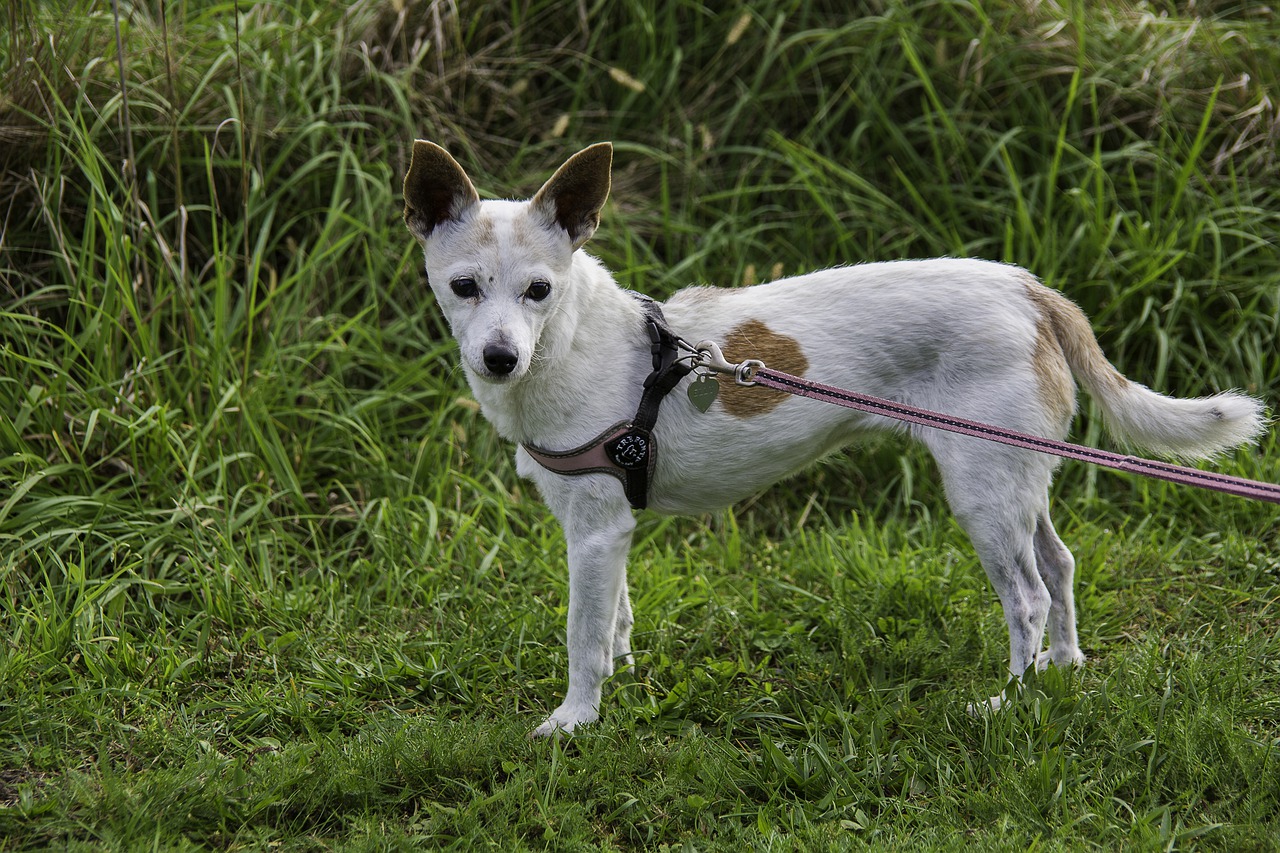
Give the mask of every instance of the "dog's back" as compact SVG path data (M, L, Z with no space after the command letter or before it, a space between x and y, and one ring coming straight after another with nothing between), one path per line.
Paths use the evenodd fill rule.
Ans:
M1253 438L1264 426L1261 403L1244 395L1227 393L1197 400L1162 396L1124 377L1106 360L1082 311L1021 268L984 261L943 259L844 266L745 289L691 288L676 294L663 306L674 330L688 340L719 340L730 362L756 357L776 369L824 383L1051 438L1065 438L1076 404L1075 377L1098 402L1113 433L1124 442L1166 455L1206 457ZM671 406L660 423L661 446L669 449L655 482L654 508L675 512L703 511L745 497L870 429L907 429L885 418L839 410L779 392L739 387L723 378L719 399L705 415L686 405Z

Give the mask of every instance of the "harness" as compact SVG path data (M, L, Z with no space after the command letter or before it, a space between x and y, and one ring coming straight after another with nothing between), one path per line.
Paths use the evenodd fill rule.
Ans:
M656 463L656 448L652 430L657 420L662 399L694 368L687 359L680 359L679 339L667 325L659 304L643 294L631 292L643 305L646 330L650 341L653 369L644 382L642 395L636 414L632 419L614 424L585 444L567 451L549 451L526 443L522 445L526 452L546 469L564 475L603 473L615 476L622 482L627 499L634 510L647 507L649 489Z

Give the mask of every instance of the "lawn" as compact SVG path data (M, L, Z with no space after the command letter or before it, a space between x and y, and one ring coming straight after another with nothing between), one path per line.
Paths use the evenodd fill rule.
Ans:
M1235 387L1280 402L1280 17L1260 4L776 0L770 3L357 0L353 3L15 0L0 20L0 512L0 850L762 849L1280 849L1280 515L1276 507L1065 463L1054 488L1056 526L1076 556L1083 672L1045 671L999 714L969 716L966 704L1001 689L1008 643L999 605L922 452L890 439L872 441L722 514L676 520L641 512L630 571L638 665L634 683L607 684L603 720L566 740L526 737L564 693L566 586L562 534L472 400L400 215L399 188L415 136L448 146L487 197L524 197L583 144L615 142L614 190L590 249L628 286L660 298L687 284L742 285L837 264L945 254L1021 263L1084 307L1112 361L1135 380L1182 396ZM1211 467L1280 483L1280 441L1274 433ZM1072 440L1112 447L1086 402Z

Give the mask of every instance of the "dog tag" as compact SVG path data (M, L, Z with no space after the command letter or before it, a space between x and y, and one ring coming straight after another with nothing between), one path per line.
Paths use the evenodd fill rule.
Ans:
M687 395L693 406L703 413L707 412L712 404L717 399L719 388L718 381L714 378L701 374L696 380L690 383L687 389Z

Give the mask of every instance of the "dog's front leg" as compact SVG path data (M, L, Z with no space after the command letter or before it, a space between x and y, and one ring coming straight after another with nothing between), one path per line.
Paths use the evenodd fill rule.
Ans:
M566 536L569 574L569 602L567 632L569 671L568 689L564 701L534 732L534 736L549 736L559 731L572 732L576 726L598 719L602 684L613 672L615 652L629 657L630 606L622 606L625 595L626 563L635 522L626 501L612 495L603 499L597 495L575 495L569 501L565 512L558 512Z

